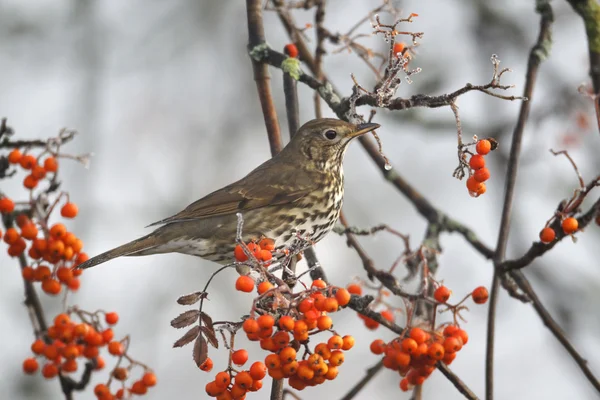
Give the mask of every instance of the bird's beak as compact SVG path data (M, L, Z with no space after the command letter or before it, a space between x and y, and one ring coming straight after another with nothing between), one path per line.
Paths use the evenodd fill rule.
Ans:
M357 126L357 130L354 132L350 133L349 137L352 138L356 137L374 130L380 127L380 125L376 123L365 123Z

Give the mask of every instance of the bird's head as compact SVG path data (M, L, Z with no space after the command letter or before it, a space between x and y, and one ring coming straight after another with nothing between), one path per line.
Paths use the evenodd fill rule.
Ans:
M337 162L341 163L344 154L350 141L354 138L378 128L381 125L374 123L366 123L358 125L352 124L341 120L328 118L310 120L302 126L293 137L291 141L286 147L296 153L299 153L316 163L326 165L331 162Z

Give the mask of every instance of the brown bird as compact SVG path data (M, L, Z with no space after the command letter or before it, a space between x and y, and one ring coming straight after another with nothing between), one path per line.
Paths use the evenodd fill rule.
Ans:
M318 242L332 229L340 214L344 192L342 163L348 144L353 138L378 128L379 124L369 123L358 125L335 119L315 119L303 125L281 152L255 169L242 179L212 193L193 203L177 214L150 225L162 225L150 234L94 257L79 265L79 268L89 268L121 256L138 256L174 252L193 255L223 264L231 263L236 242L237 212L243 215L243 239L247 241L267 237L275 240L275 247L279 250L291 244L299 234L314 242Z

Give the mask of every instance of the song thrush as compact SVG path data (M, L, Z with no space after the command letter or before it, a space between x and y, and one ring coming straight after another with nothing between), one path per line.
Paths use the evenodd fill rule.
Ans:
M193 255L223 264L233 262L233 253L236 243L237 213L241 213L244 221L243 237L245 241L265 237L274 239L277 250L290 245L298 234L314 242L318 242L330 231L337 220L341 209L344 191L342 162L347 146L353 138L378 128L379 124L369 123L356 125L335 119L315 119L302 126L281 152L255 169L242 179L212 193L193 203L177 214L150 225L162 225L150 234L94 257L81 264L78 268L88 268L121 256L136 256L174 252Z

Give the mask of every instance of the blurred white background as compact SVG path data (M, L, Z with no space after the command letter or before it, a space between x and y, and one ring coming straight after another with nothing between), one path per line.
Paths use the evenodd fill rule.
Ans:
M0 0L0 113L23 139L54 136L62 126L77 129L81 134L66 149L72 153L94 152L90 169L63 160L63 188L80 207L80 216L67 226L85 240L85 249L91 256L146 233L144 226L171 214L213 190L239 178L270 156L246 47L247 39L245 1L144 0ZM565 158L552 156L547 150L567 148L587 181L600 171L598 132L577 130L574 122L577 111L592 117L592 106L577 94L577 85L588 80L587 52L583 24L566 2L552 2L556 17L552 57L542 65L533 100L532 122L527 126L508 256L517 257L529 247L561 199L569 197L577 186L576 176ZM224 350L210 351L216 365L212 374L203 373L193 364L190 348L172 349L171 345L183 333L170 327L169 321L185 309L174 302L179 295L201 289L216 265L181 254L117 260L84 273L81 290L71 299L85 309L117 310L122 316L115 333L132 337L131 355L155 368L160 383L146 395L148 399L204 399L204 386L226 363ZM439 208L473 228L489 247L496 243L509 142L519 105L472 92L458 100L466 136L497 136L501 149L488 157L492 177L483 198L470 198L463 183L451 177L456 164L456 133L450 108L377 113L384 150L398 171ZM491 76L490 56L494 53L515 72L505 75L505 82L517 85L511 94L521 94L529 49L537 37L539 20L532 1L412 1L400 2L403 10L420 14L409 29L426 32L413 65L424 68L411 85L402 84L398 95L441 94L470 83L487 83ZM598 396L529 305L519 303L502 292L498 308L495 391L498 399L590 399ZM591 225L575 244L567 239L525 271L539 294L596 374L600 374L598 228ZM63 399L58 382L23 375L20 366L34 337L23 303L23 291L18 265L3 252L0 258L4 277L0 282L0 317L4 326L0 334L0 397L8 399ZM353 225L364 227L385 223L411 236L413 245L421 240L426 225L410 204L386 182L358 144L353 144L347 153L345 214ZM379 359L367 350L372 339L393 337L389 332L367 330L352 310L333 316L337 331L355 335L358 344L348 355L337 380L299 393L304 398L339 398ZM458 236L445 236L438 275L459 299L478 285L490 286L493 267ZM450 368L478 395L483 396L487 306L472 306L465 325L471 339ZM359 258L334 233L317 246L317 253L333 284L344 285L363 271ZM209 313L234 320L248 311L249 296L233 291L234 272L219 275L210 291ZM351 53L326 56L325 71L346 96L351 92L350 71L368 88L374 81L365 65ZM380 2L361 0L330 0L327 9L327 25L332 32L345 31ZM385 369L359 394L358 399L410 398L398 389L399 375ZM381 269L389 266L401 250L399 241L382 234L360 240ZM424 385L424 398L449 400L463 398L438 371ZM267 40L277 50L289 42L275 14L265 12ZM270 70L283 133L287 139L280 70ZM313 117L312 92L300 85L302 123ZM22 193L19 178L1 182L6 193ZM59 301L42 295L48 316L60 310ZM263 359L265 354L254 345L248 347L252 359ZM268 378L262 391L247 398L268 399ZM379 37L367 41L375 50L385 48ZM312 20L312 14L298 11L301 24ZM91 388L75 398L94 399ZM575 142L565 148L565 137L572 134ZM93 384L105 379L105 373L95 376Z

